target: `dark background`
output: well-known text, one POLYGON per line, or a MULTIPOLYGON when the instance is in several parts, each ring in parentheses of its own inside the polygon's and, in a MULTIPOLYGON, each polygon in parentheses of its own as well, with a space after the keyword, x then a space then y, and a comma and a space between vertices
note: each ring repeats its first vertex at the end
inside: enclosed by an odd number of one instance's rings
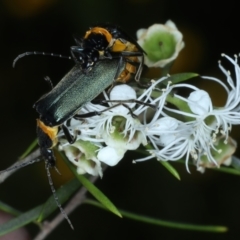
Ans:
MULTIPOLYGON (((68 70, 73 66, 73 62, 63 59, 39 56, 30 56, 20 60, 13 70, 12 65, 13 60, 18 54, 28 51, 43 51, 69 55, 69 47, 75 44, 71 34, 78 33, 82 36, 89 26, 98 22, 109 22, 118 24, 133 36, 137 29, 150 26, 154 23, 164 23, 169 19, 175 22, 180 31, 184 34, 185 47, 173 68, 173 72, 196 72, 206 75, 221 76, 217 64, 222 52, 232 56, 240 51, 239 16, 239 10, 232 0, 228 1, 223 4, 209 1, 194 1, 189 5, 183 1, 131 0, 104 0, 100 1, 94 0, 11 0, 1 0, 0 5, 0 102, 1 116, 0 121, 1 143, 1 157, 0 166, 2 170, 14 163, 36 136, 35 129, 37 115, 32 106, 37 99, 49 90, 48 84, 42 79, 48 75, 56 84, 68 70)), ((211 234, 170 229, 145 224, 125 219, 120 219, 111 214, 87 205, 82 206, 70 216, 76 231, 71 230, 65 220, 48 238, 49 239, 173 239, 238 239, 240 234, 240 177, 234 176, 209 170, 205 174, 201 174, 192 169, 191 174, 187 173, 184 165, 175 164, 181 175, 181 182, 175 179, 157 162, 153 160, 134 165, 130 162, 134 156, 129 155, 116 167, 108 169, 104 175, 103 179, 98 181, 97 185, 119 208, 162 219, 196 224, 225 225, 229 227, 229 232, 225 234, 211 234)), ((23 211, 27 210, 45 201, 51 194, 43 164, 39 163, 19 171, 0 186, 0 195, 2 200, 23 211)), ((62 175, 54 177, 54 186, 59 186, 71 176, 60 167, 62 175)), ((222 95, 213 90, 215 103, 225 103, 222 95)), ((239 129, 235 128, 232 133, 235 139, 239 139, 239 129)), ((38 229, 31 225, 29 229, 33 237, 38 229)))

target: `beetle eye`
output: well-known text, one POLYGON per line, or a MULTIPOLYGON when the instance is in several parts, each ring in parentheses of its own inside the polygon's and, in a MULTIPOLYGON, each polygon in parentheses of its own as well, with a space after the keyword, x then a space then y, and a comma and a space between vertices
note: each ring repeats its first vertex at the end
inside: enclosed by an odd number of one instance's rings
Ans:
POLYGON ((88 61, 88 56, 84 55, 79 55, 79 61, 82 65, 83 64, 88 61))
POLYGON ((91 60, 94 62, 98 61, 99 57, 99 52, 98 51, 94 51, 93 53, 92 51, 91 60))

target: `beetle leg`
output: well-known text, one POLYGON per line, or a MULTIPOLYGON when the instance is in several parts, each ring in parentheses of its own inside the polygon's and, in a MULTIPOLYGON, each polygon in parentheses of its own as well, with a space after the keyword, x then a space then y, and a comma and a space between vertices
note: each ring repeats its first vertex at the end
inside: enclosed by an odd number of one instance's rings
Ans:
POLYGON ((135 103, 153 108, 155 110, 157 110, 157 106, 153 104, 143 102, 135 99, 121 100, 103 100, 97 99, 93 102, 96 103, 102 104, 107 103, 118 103, 112 106, 108 107, 105 109, 101 111, 95 111, 84 114, 75 114, 73 118, 77 120, 80 120, 84 118, 87 118, 99 115, 103 114, 102 113, 121 105, 125 107, 129 110, 130 113, 133 118, 137 118, 137 117, 132 111, 132 109, 125 103, 135 103))
MULTIPOLYGON (((112 58, 119 58, 123 60, 124 57, 124 61, 131 63, 133 65, 137 64, 138 66, 137 71, 135 75, 135 80, 140 86, 145 87, 145 88, 150 86, 143 84, 140 83, 140 79, 143 67, 144 61, 144 54, 141 52, 125 51, 121 51, 123 52, 112 52, 112 58), (133 61, 130 59, 128 58, 131 57, 141 57, 141 60, 139 62, 133 61)), ((120 68, 120 64, 122 63, 119 63, 117 71, 115 77, 115 82, 116 80, 116 79, 119 75, 120 74, 118 69, 120 68)))
POLYGON ((122 106, 123 106, 128 109, 130 113, 133 118, 137 118, 137 115, 135 115, 130 107, 126 104, 122 102, 119 102, 115 105, 111 106, 106 109, 101 111, 101 113, 102 113, 109 110, 121 105, 122 106))
POLYGON ((85 114, 78 114, 74 115, 74 117, 73 118, 77 120, 80 120, 84 118, 87 118, 99 115, 101 115, 102 111, 97 112, 99 111, 92 111, 94 112, 90 112, 85 114))
POLYGON ((142 54, 141 59, 139 66, 135 75, 135 79, 137 83, 141 85, 140 80, 141 74, 143 69, 144 59, 144 54, 143 56, 142 54))
POLYGON ((141 60, 138 67, 137 71, 135 75, 135 78, 136 82, 140 84, 141 86, 141 83, 139 82, 141 74, 143 68, 144 60, 144 54, 141 52, 132 52, 124 51, 120 54, 122 54, 122 56, 126 57, 130 57, 137 56, 141 57, 141 60))
MULTIPOLYGON (((114 107, 121 105, 123 105, 123 103, 137 103, 137 104, 146 106, 150 107, 155 110, 157 110, 157 106, 154 104, 147 103, 136 99, 128 99, 126 100, 101 100, 101 103, 118 103, 115 105, 111 106, 111 108, 114 107)), ((106 111, 109 109, 106 109, 102 111, 106 111)))
POLYGON ((107 50, 105 50, 104 56, 104 60, 105 58, 108 59, 113 59, 113 57, 111 53, 107 50))
POLYGON ((123 57, 120 57, 120 59, 118 63, 116 72, 114 78, 114 80, 111 86, 108 90, 108 93, 110 93, 112 89, 116 84, 118 82, 118 78, 120 74, 121 67, 123 63, 123 57))
POLYGON ((70 52, 73 59, 76 64, 80 62, 79 61, 77 57, 76 58, 76 54, 82 52, 84 49, 78 46, 73 46, 71 47, 70 48, 70 52))
POLYGON ((62 123, 61 127, 67 140, 70 144, 72 144, 76 141, 77 135, 73 136, 69 131, 67 127, 63 124, 62 123))
POLYGON ((83 38, 76 35, 73 36, 73 37, 76 44, 82 47, 83 47, 83 38))

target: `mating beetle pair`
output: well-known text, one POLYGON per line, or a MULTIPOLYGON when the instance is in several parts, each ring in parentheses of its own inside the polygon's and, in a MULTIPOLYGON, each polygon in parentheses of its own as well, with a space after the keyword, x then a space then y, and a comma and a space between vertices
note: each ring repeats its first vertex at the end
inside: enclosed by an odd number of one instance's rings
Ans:
MULTIPOLYGON (((55 167, 56 161, 52 148, 57 144, 57 135, 60 127, 61 128, 70 144, 76 140, 76 136, 72 136, 65 125, 66 121, 72 118, 80 118, 89 117, 102 113, 100 112, 95 112, 83 115, 76 114, 84 104, 91 101, 108 87, 117 82, 127 82, 130 78, 131 74, 135 74, 135 79, 139 82, 143 64, 143 56, 144 52, 137 42, 130 37, 118 27, 111 25, 102 25, 91 28, 86 33, 83 38, 74 37, 78 46, 71 47, 71 55, 76 64, 50 92, 40 98, 33 106, 40 115, 37 121, 37 133, 40 150, 42 157, 45 162, 47 173, 51 187, 53 193, 58 206, 70 225, 72 226, 70 221, 64 212, 61 206, 58 202, 53 186, 49 168, 55 167), (142 57, 139 62, 138 57, 142 57)), ((24 56, 34 54, 39 54, 39 52, 28 52, 18 56, 14 61, 14 66, 18 59, 24 56)), ((22 167, 20 165, 3 171, 7 171, 22 167)), ((53 54, 45 54, 47 55, 60 56, 53 54)))
MULTIPOLYGON (((71 47, 71 53, 76 65, 49 93, 43 96, 40 100, 36 102, 34 106, 41 117, 37 122, 37 131, 39 140, 39 144, 43 158, 49 162, 50 166, 54 166, 55 159, 51 149, 56 143, 56 136, 60 125, 68 141, 73 144, 75 137, 70 134, 67 128, 64 124, 65 121, 75 116, 78 110, 86 103, 92 100, 105 89, 115 82, 127 82, 133 72, 137 81, 139 80, 142 69, 143 54, 144 52, 137 42, 130 37, 122 30, 116 26, 108 24, 94 27, 87 31, 83 38, 75 38, 76 43, 80 46, 71 47), (140 61, 135 56, 142 56, 140 61), (136 66, 138 66, 138 70, 135 70, 136 66)), ((93 115, 98 113, 93 113, 93 115)))

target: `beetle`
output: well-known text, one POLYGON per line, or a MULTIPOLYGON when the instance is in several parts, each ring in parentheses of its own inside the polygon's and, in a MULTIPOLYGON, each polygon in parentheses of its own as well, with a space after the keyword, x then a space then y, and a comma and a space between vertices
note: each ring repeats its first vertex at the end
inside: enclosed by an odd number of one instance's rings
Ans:
MULTIPOLYGON (((82 115, 77 114, 83 105, 91 101, 105 89, 116 82, 127 82, 133 73, 137 82, 141 74, 143 62, 143 54, 144 52, 138 44, 116 26, 104 25, 91 28, 85 35, 83 39, 75 38, 78 47, 71 47, 72 58, 75 60, 76 64, 49 93, 42 96, 33 106, 39 115, 37 122, 37 131, 38 143, 41 155, 44 161, 50 185, 57 205, 62 213, 73 229, 72 224, 59 203, 53 185, 50 172, 50 168, 54 168, 58 171, 56 167, 56 159, 54 155, 53 148, 58 143, 57 135, 60 129, 62 129, 68 142, 71 144, 76 140, 76 135, 71 135, 65 123, 72 118, 84 118, 101 114, 101 112, 94 112, 82 115), (101 45, 97 39, 106 39, 108 43, 107 45, 100 40, 101 45), (142 60, 137 60, 139 55, 142 60), (100 57, 94 58, 94 54, 100 57)), ((66 57, 61 55, 36 52, 27 52, 20 55, 14 60, 13 65, 21 58, 27 55, 36 54, 51 55, 53 56, 66 57)), ((37 159, 23 165, 18 165, 0 172, 8 171, 17 169, 40 160, 37 159)))
MULTIPOLYGON (((51 91, 41 97, 33 106, 39 114, 39 118, 37 120, 37 134, 40 151, 42 158, 45 162, 45 166, 50 185, 57 205, 63 215, 69 223, 72 228, 73 227, 69 219, 58 200, 52 181, 50 172, 50 168, 54 168, 58 171, 56 167, 56 159, 54 155, 53 148, 58 143, 57 135, 60 129, 62 129, 69 143, 73 143, 77 136, 72 136, 65 125, 66 121, 74 117, 83 118, 101 114, 101 112, 95 112, 82 115, 78 115, 77 113, 83 105, 92 100, 104 90, 112 84, 115 74, 116 67, 119 66, 119 59, 107 60, 97 62, 95 67, 89 73, 84 73, 77 63, 62 79, 51 91)), ((17 169, 39 161, 39 158, 22 164, 16 165, 0 172, 1 173, 17 169)), ((124 71, 125 67, 125 63, 121 62, 120 70, 124 71)))
POLYGON ((123 30, 118 26, 107 23, 105 24, 101 24, 91 27, 85 34, 83 38, 76 36, 74 38, 77 46, 71 46, 71 54, 73 59, 76 63, 80 61, 83 71, 88 71, 99 61, 106 58, 111 59, 117 58, 121 60, 123 59, 129 63, 126 66, 125 72, 125 76, 118 80, 116 79, 119 74, 119 69, 117 69, 115 77, 115 81, 120 81, 125 83, 131 78, 131 74, 135 74, 135 79, 138 83, 139 81, 142 70, 144 59, 144 53, 146 54, 139 44, 130 36, 123 30), (142 57, 139 62, 138 57, 142 57), (137 65, 139 67, 136 69, 137 65))
POLYGON ((13 62, 13 68, 19 59, 25 56, 32 55, 46 55, 63 58, 73 59, 75 63, 80 65, 79 66, 85 74, 92 69, 97 62, 107 59, 119 59, 119 64, 116 68, 116 72, 114 78, 115 82, 120 82, 125 83, 129 81, 132 75, 135 75, 135 80, 139 83, 144 61, 144 54, 146 54, 136 40, 130 36, 122 29, 119 26, 107 23, 93 26, 87 31, 83 37, 75 36, 74 37, 75 42, 78 46, 71 46, 70 49, 71 56, 64 56, 60 54, 49 53, 41 52, 33 51, 35 52, 26 52, 17 56, 13 62), (122 61, 127 62, 124 72, 120 70, 122 61), (121 73, 121 78, 119 78, 120 71, 121 73))
MULTIPOLYGON (((48 93, 39 99, 33 106, 39 114, 39 119, 37 119, 37 132, 39 145, 41 154, 49 166, 50 167, 55 167, 55 158, 52 149, 57 143, 57 134, 60 126, 70 144, 75 141, 75 137, 70 134, 65 124, 65 122, 75 116, 81 107, 88 102, 92 100, 104 90, 112 84, 115 74, 115 70, 119 63, 117 59, 111 60, 104 60, 96 63, 96 65, 89 73, 84 74, 77 63, 53 89, 48 93)), ((92 115, 100 114, 102 113, 95 112, 92 114, 83 115, 82 117, 90 117, 92 115)), ((121 66, 121 71, 124 71, 125 63, 123 62, 121 66)), ((79 114, 78 117, 81 117, 79 114)))

